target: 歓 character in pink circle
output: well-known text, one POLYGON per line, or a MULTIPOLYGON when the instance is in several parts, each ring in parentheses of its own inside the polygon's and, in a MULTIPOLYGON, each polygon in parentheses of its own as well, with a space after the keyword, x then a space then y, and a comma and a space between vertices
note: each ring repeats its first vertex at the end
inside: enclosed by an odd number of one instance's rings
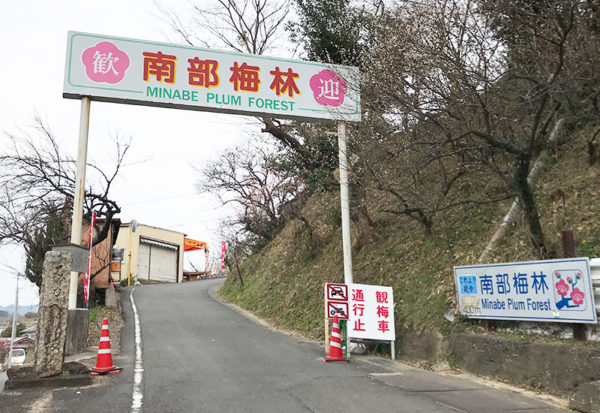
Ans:
POLYGON ((123 51, 119 49, 111 42, 104 41, 97 44, 85 50, 82 55, 82 61, 86 69, 87 76, 94 82, 104 82, 113 84, 121 81, 124 77, 126 71, 130 64, 130 60, 127 54, 123 51))

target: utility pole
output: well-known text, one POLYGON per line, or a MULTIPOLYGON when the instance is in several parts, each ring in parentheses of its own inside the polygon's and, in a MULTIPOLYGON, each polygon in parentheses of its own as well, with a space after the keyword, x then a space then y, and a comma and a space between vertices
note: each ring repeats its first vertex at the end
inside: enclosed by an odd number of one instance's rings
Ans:
POLYGON ((12 357, 13 347, 16 336, 16 324, 18 312, 18 299, 19 277, 19 273, 16 276, 16 288, 15 301, 13 317, 11 337, 7 367, 11 369, 12 363, 12 357))

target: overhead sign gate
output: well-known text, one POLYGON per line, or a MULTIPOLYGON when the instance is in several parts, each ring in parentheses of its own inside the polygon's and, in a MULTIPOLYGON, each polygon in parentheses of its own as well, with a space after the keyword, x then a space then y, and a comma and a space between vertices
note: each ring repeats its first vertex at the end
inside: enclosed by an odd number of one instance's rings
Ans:
MULTIPOLYGON (((90 109, 90 100, 246 115, 294 119, 338 122, 339 161, 345 284, 352 284, 352 274, 345 122, 360 122, 359 70, 353 67, 197 48, 193 47, 77 32, 68 32, 63 97, 81 100, 80 128, 71 239, 73 243, 80 245, 90 109)), ((69 310, 76 307, 78 273, 72 273, 70 281, 69 310)))

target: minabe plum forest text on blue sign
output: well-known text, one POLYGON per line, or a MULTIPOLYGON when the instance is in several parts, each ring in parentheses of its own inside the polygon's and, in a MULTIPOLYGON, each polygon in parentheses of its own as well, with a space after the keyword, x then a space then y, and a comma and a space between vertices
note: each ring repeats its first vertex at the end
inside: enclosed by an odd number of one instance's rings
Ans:
POLYGON ((454 267, 458 306, 461 314, 470 318, 478 318, 591 323, 596 323, 596 314, 588 258, 576 258, 570 259, 454 267))

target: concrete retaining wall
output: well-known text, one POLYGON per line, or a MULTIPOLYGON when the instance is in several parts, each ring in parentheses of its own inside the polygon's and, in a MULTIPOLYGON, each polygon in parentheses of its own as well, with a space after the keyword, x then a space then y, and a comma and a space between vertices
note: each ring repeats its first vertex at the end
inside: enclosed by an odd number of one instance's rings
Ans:
POLYGON ((436 331, 415 332, 409 329, 403 329, 399 332, 397 341, 398 357, 414 361, 426 360, 434 362, 446 358, 459 368, 465 371, 522 386, 530 386, 545 392, 570 399, 570 407, 583 412, 600 412, 600 395, 594 393, 595 389, 600 389, 600 347, 580 345, 571 343, 561 344, 538 343, 524 340, 515 340, 494 335, 457 333, 445 337, 436 331))
POLYGON ((447 343, 442 334, 435 330, 428 330, 416 332, 413 330, 402 328, 397 335, 396 349, 400 357, 406 359, 413 361, 425 360, 433 362, 445 356, 447 352, 447 343))
POLYGON ((534 343, 526 341, 517 341, 486 335, 454 334, 449 337, 448 344, 448 352, 458 367, 474 373, 507 381, 514 384, 532 386, 553 394, 567 397, 572 395, 579 385, 600 379, 600 350, 596 348, 579 346, 571 344, 556 344, 534 343))

